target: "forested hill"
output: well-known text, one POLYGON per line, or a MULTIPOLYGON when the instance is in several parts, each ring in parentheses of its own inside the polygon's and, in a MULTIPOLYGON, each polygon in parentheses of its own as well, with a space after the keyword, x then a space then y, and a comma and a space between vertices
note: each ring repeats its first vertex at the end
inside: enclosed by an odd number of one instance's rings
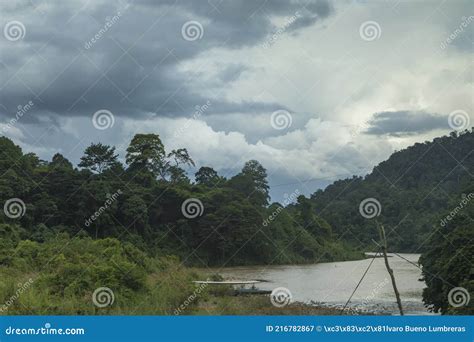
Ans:
POLYGON ((126 165, 122 164, 113 146, 95 143, 86 148, 77 169, 63 155, 56 153, 50 161, 41 160, 33 153, 25 153, 9 139, 0 136, 0 202, 4 210, 0 210, 0 266, 12 264, 11 255, 17 255, 21 240, 33 242, 37 248, 42 248, 43 244, 54 245, 58 236, 99 240, 107 238, 114 238, 133 245, 153 257, 175 255, 186 265, 206 266, 211 265, 219 266, 249 264, 284 264, 337 260, 360 257, 360 255, 336 240, 328 223, 316 216, 304 197, 296 193, 290 195, 289 202, 299 199, 301 205, 286 211, 281 204, 270 204, 266 170, 258 161, 252 160, 244 164, 241 172, 227 179, 208 166, 199 168, 195 174, 195 182, 189 179, 184 169, 195 167, 192 158, 185 149, 167 151, 157 134, 137 134, 130 143, 125 155, 126 165))
POLYGON ((370 239, 377 239, 378 235, 375 225, 375 220, 384 224, 389 234, 389 245, 392 250, 411 252, 424 250, 428 235, 440 226, 442 218, 458 205, 472 186, 474 177, 474 131, 466 131, 460 134, 454 132, 447 136, 436 138, 432 142, 418 143, 406 149, 396 152, 387 160, 376 166, 370 174, 363 178, 359 177, 337 181, 325 189, 316 192, 310 197, 317 214, 331 225, 335 234, 356 245, 373 245, 370 239), (369 220, 360 213, 360 203, 366 199, 375 204, 374 208, 379 215, 369 220))

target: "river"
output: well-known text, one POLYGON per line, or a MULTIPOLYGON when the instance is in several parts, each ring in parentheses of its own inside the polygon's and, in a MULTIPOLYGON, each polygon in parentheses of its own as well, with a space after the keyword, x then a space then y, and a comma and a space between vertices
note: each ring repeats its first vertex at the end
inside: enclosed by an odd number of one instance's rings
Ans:
MULTIPOLYGON (((219 273, 226 279, 248 280, 266 280, 258 284, 258 288, 268 290, 280 287, 287 288, 291 293, 292 301, 295 301, 331 307, 343 307, 372 259, 357 260, 357 261, 334 262, 305 265, 294 265, 231 267, 220 269, 219 273)), ((376 258, 360 286, 352 298, 349 309, 386 314, 398 314, 398 311, 390 278, 385 266, 383 258, 376 258)), ((400 294, 405 314, 429 314, 422 302, 422 293, 425 283, 420 280, 422 270, 395 255, 389 254, 389 263, 394 272, 398 289, 400 294)), ((414 263, 418 262, 420 254, 399 254, 414 263)))

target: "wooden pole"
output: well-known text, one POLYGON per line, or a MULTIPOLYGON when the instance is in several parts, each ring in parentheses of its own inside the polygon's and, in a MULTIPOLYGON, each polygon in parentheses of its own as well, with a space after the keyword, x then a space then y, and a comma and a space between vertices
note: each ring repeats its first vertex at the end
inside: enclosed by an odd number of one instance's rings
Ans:
POLYGON ((384 227, 382 225, 376 224, 379 226, 379 230, 382 246, 383 256, 384 254, 385 265, 390 276, 392 284, 395 294, 397 302, 398 307, 400 312, 400 315, 404 315, 400 297, 396 284, 396 283, 393 270, 390 267, 388 262, 387 251, 387 244, 384 227))

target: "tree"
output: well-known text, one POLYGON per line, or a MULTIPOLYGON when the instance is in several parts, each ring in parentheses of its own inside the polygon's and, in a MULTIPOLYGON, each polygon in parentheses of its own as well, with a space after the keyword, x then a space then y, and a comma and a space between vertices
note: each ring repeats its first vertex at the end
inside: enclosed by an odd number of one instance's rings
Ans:
POLYGON ((57 153, 53 156, 52 161, 50 164, 50 167, 54 169, 71 170, 73 169, 71 162, 62 155, 59 153, 57 153))
POLYGON ((267 173, 265 168, 256 160, 251 160, 246 162, 242 170, 241 174, 246 178, 250 179, 253 184, 253 188, 252 192, 248 194, 252 199, 254 203, 261 205, 268 205, 269 197, 269 188, 267 180, 267 173))
POLYGON ((148 211, 146 204, 140 196, 136 195, 133 195, 127 198, 126 198, 121 209, 123 215, 126 221, 127 226, 132 225, 135 231, 143 234, 147 233, 147 229, 148 211))
POLYGON ((104 171, 114 166, 118 162, 117 159, 118 155, 115 152, 115 147, 113 147, 99 143, 97 144, 92 143, 91 145, 87 147, 84 153, 84 157, 81 157, 81 161, 78 165, 79 167, 83 167, 91 170, 100 174, 104 171))
POLYGON ((205 167, 202 167, 195 173, 195 177, 197 184, 200 184, 208 186, 213 186, 217 184, 220 180, 220 178, 217 173, 213 168, 204 166, 205 167))
POLYGON ((165 168, 166 164, 165 157, 165 151, 164 146, 159 136, 155 134, 136 134, 133 138, 127 150, 126 157, 126 163, 134 168, 145 169, 152 173, 154 176, 161 175, 162 178, 165 178, 165 168))
POLYGON ((189 155, 188 151, 184 148, 176 150, 172 150, 166 157, 171 160, 165 162, 164 169, 162 173, 162 178, 166 179, 166 177, 169 177, 170 181, 174 183, 183 182, 190 182, 184 170, 179 165, 195 166, 194 162, 189 155))
POLYGON ((474 293, 474 283, 472 262, 474 258, 474 231, 473 227, 474 207, 474 181, 465 187, 465 191, 468 195, 462 198, 459 203, 459 197, 451 201, 451 207, 459 209, 453 216, 453 211, 445 212, 436 221, 441 223, 427 241, 425 251, 420 258, 420 263, 423 267, 422 274, 427 287, 423 291, 423 301, 432 311, 447 314, 474 315, 474 299, 469 300, 469 294, 474 293))
POLYGON ((300 194, 297 199, 298 206, 299 212, 297 216, 298 222, 302 228, 308 231, 317 238, 327 238, 331 236, 332 231, 331 227, 327 222, 316 215, 315 211, 314 206, 311 200, 300 194))
POLYGON ((170 180, 173 183, 179 183, 184 182, 189 183, 189 179, 186 174, 184 170, 182 168, 175 166, 169 166, 168 169, 167 173, 169 174, 170 180))
POLYGON ((167 156, 167 158, 172 158, 175 163, 174 165, 176 166, 185 165, 191 166, 195 166, 195 164, 191 157, 190 157, 188 152, 186 148, 181 148, 177 150, 172 150, 167 156))

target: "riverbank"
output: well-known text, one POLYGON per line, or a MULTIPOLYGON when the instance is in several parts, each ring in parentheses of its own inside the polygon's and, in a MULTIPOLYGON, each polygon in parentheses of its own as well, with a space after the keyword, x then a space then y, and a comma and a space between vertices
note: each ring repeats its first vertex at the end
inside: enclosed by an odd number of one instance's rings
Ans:
POLYGON ((201 315, 339 315, 343 314, 358 315, 364 314, 369 315, 374 315, 370 313, 363 313, 351 311, 346 311, 342 314, 340 309, 325 307, 320 307, 297 302, 281 307, 277 307, 272 304, 269 296, 212 296, 205 300, 201 300, 197 306, 192 312, 192 314, 201 315))
MULTIPOLYGON (((322 263, 306 265, 278 265, 231 267, 210 271, 218 273, 226 280, 259 280, 263 281, 255 286, 262 290, 272 290, 276 288, 285 288, 291 294, 293 302, 304 303, 313 308, 313 306, 326 310, 340 312, 349 298, 351 298, 348 310, 352 310, 356 314, 398 314, 395 298, 383 258, 376 258, 370 268, 356 292, 352 295, 353 291, 373 259, 359 259, 361 260, 322 263)), ((393 254, 390 259, 390 264, 394 272, 401 297, 406 313, 419 315, 430 314, 422 302, 422 293, 425 283, 421 280, 421 270, 415 266, 419 258, 419 254, 400 254, 403 258, 393 254)))

